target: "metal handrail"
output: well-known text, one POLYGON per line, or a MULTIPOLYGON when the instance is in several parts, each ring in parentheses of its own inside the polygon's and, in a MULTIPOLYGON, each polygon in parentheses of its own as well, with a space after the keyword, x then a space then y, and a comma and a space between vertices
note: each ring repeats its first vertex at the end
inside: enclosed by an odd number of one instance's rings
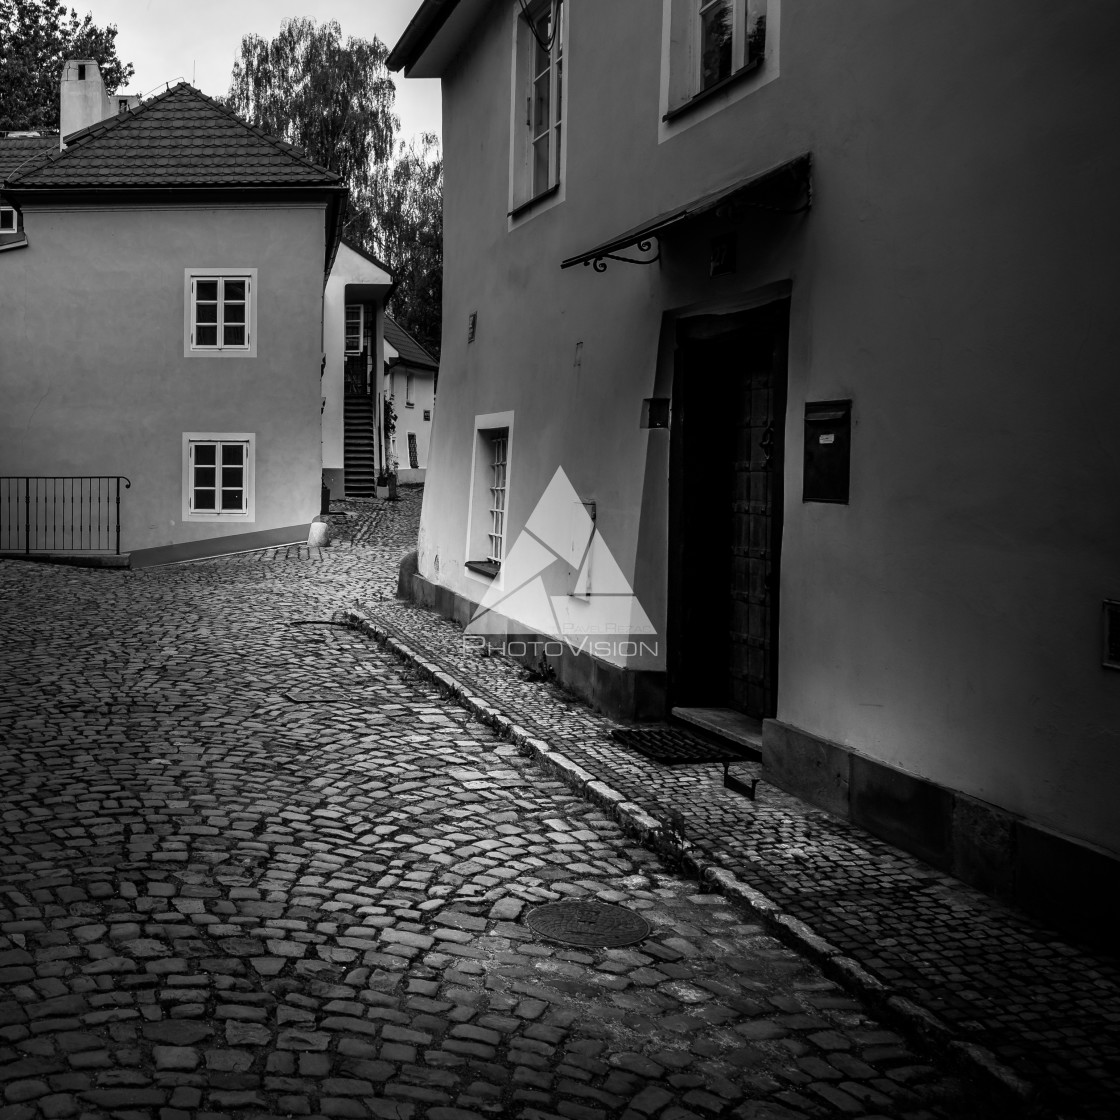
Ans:
POLYGON ((22 541, 23 553, 62 551, 113 551, 120 556, 120 516, 121 482, 126 490, 131 487, 131 480, 121 475, 71 476, 0 476, 0 551, 21 551, 11 543, 22 541))

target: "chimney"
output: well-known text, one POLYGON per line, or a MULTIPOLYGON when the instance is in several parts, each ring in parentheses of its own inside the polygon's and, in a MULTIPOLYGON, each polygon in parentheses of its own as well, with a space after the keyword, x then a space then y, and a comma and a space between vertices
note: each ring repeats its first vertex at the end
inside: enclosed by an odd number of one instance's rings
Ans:
POLYGON ((90 59, 75 59, 64 62, 60 88, 60 150, 65 148, 65 137, 111 116, 114 110, 106 93, 97 62, 90 59))

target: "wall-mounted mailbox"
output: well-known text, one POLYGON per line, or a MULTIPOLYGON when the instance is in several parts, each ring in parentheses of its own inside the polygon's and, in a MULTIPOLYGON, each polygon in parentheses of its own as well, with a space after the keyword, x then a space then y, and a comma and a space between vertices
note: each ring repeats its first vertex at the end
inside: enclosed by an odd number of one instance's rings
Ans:
POLYGON ((851 400, 807 402, 805 408, 803 501, 848 504, 849 498, 851 410, 851 400))

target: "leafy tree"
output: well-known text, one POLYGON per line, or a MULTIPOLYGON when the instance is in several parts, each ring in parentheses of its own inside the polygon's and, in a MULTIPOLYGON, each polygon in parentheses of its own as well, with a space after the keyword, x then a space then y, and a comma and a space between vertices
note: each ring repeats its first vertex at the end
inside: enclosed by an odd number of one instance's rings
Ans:
POLYGON ((0 0, 0 130, 50 130, 59 128, 59 86, 63 64, 69 58, 89 58, 97 61, 107 90, 111 92, 128 82, 134 74, 133 64, 120 62, 116 48, 117 26, 110 24, 103 28, 95 26, 91 12, 81 19, 75 10, 56 0, 0 0))
POLYGON ((353 191, 370 190, 375 168, 390 156, 398 121, 392 111, 396 88, 384 65, 388 50, 379 39, 344 38, 337 20, 318 25, 312 19, 284 19, 278 36, 269 42, 252 33, 241 38, 240 57, 234 64, 226 105, 243 118, 267 133, 293 143, 315 162, 341 174, 353 191))
POLYGON ((384 64, 388 51, 380 39, 345 38, 336 20, 321 25, 303 18, 285 20, 277 37, 269 42, 256 35, 243 36, 225 104, 250 123, 299 147, 311 160, 340 174, 351 190, 346 236, 386 262, 397 285, 388 310, 434 355, 439 354, 442 283, 442 163, 435 134, 425 134, 418 147, 395 139, 401 125, 393 112, 396 88, 384 64))
POLYGON ((436 357, 440 355, 441 331, 443 219, 442 208, 443 166, 436 134, 424 133, 417 144, 400 141, 394 161, 380 169, 372 194, 358 198, 346 235, 361 242, 385 262, 397 283, 388 308, 396 320, 436 357))

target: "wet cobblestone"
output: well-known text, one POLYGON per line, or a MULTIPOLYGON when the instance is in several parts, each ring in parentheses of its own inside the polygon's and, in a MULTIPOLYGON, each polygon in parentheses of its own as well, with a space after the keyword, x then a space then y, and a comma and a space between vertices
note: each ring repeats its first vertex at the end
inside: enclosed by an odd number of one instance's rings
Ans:
POLYGON ((721 899, 678 875, 389 653, 330 620, 334 607, 394 585, 400 536, 413 532, 419 494, 406 496, 364 540, 309 552, 279 550, 133 573, 0 563, 3 640, 0 657, 0 1120, 42 1117, 193 1118, 254 1117, 609 1118, 987 1117, 994 1112, 980 1088, 880 1023, 860 1003, 721 899), (536 938, 523 915, 540 902, 594 898, 634 908, 653 926, 646 941, 623 949, 578 949, 536 938))
MULTIPOLYGON (((620 724, 602 717, 558 688, 530 677, 521 665, 500 656, 481 657, 455 624, 410 604, 382 599, 363 603, 367 614, 527 729, 672 828, 682 830, 698 859, 730 870, 851 957, 896 992, 935 1014, 966 1040, 982 1045, 1024 1078, 1040 1087, 1064 1114, 1106 1119, 1115 1116, 1120 1093, 1120 960, 1070 940, 849 824, 761 782, 755 803, 722 787, 722 768, 716 765, 663 767, 613 742, 608 733, 620 724)), ((760 766, 748 762, 731 768, 742 779, 760 778, 760 766)), ((401 547, 408 547, 409 522, 403 518, 401 547)))

